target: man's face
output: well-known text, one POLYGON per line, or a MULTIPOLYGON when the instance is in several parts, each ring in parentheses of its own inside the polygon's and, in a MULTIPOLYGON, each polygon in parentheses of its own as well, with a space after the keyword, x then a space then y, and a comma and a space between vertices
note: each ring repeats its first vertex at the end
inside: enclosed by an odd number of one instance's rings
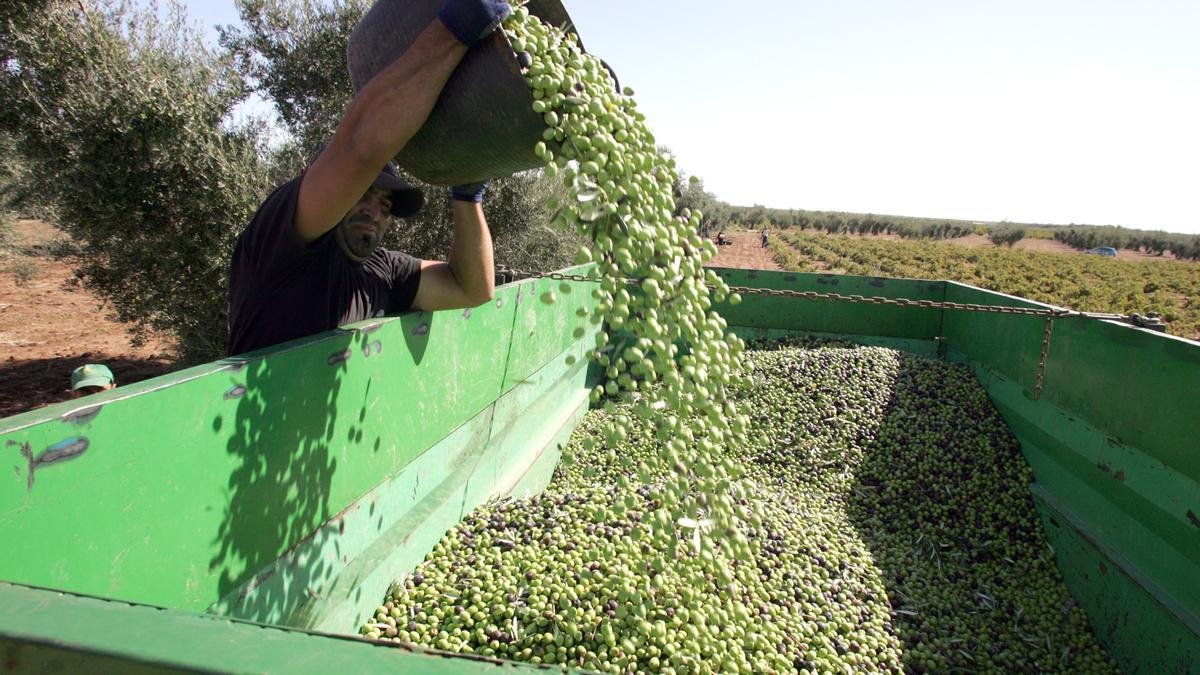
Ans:
POLYGON ((111 383, 101 386, 87 386, 72 390, 70 394, 72 398, 79 398, 115 388, 115 383, 111 383))
POLYGON ((391 219, 391 192, 373 186, 350 210, 338 225, 338 239, 348 257, 356 261, 363 261, 379 246, 390 225, 391 219))

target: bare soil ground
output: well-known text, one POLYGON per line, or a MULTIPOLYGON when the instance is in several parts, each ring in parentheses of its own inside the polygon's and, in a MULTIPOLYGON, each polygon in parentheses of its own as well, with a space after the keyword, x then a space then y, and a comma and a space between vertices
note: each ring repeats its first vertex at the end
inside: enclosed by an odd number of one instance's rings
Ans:
POLYGON ((970 247, 991 247, 993 245, 989 238, 985 236, 976 234, 971 234, 960 237, 937 240, 940 243, 947 243, 970 247))
POLYGON ((1021 250, 1027 250, 1037 252, 1045 252, 1065 254, 1080 254, 1081 252, 1059 241, 1050 239, 1043 239, 1025 238, 1016 243, 1013 248, 1021 250))
MULTIPOLYGON (((1055 240, 1045 239, 1025 238, 1018 241, 1013 247, 1013 249, 1066 254, 1078 254, 1081 252, 1061 242, 1055 240)), ((960 237, 941 240, 941 242, 970 247, 991 247, 995 246, 987 236, 976 234, 971 234, 960 237)))
POLYGON ((1117 253, 1117 258, 1125 260, 1140 260, 1163 261, 1179 261, 1173 254, 1165 253, 1160 256, 1140 251, 1133 251, 1126 249, 1119 249, 1117 253))
POLYGON ((110 318, 110 307, 75 281, 72 257, 61 255, 63 233, 41 221, 25 220, 16 222, 10 242, 0 250, 0 418, 71 398, 69 386, 72 369, 87 363, 104 363, 113 371, 118 386, 153 377, 173 369, 169 357, 171 342, 157 338, 138 348, 132 345, 125 325, 110 318))
MULTIPOLYGON (((708 263, 709 266, 718 267, 763 270, 778 270, 782 269, 773 260, 771 249, 761 246, 761 240, 757 231, 745 231, 733 232, 727 231, 727 237, 732 240, 732 244, 718 247, 718 255, 708 263)), ((715 233, 713 239, 715 244, 715 233)))

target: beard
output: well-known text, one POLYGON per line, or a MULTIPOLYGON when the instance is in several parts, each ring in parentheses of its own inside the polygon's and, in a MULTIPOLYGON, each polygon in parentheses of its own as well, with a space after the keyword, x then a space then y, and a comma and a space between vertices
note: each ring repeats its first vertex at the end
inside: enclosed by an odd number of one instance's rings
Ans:
POLYGON ((374 234, 359 231, 355 231, 349 240, 361 251, 369 251, 374 248, 375 240, 376 239, 374 234))
POLYGON ((352 260, 359 262, 368 258, 379 245, 382 235, 382 227, 368 216, 356 215, 348 218, 338 226, 338 236, 344 250, 352 260))

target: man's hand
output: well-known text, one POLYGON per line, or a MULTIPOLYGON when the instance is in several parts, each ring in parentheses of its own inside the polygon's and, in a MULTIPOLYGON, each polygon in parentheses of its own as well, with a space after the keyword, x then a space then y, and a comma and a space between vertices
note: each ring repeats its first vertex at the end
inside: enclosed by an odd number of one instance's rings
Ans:
POLYGON ((485 192, 490 182, 486 180, 480 182, 458 185, 451 188, 452 199, 456 201, 464 201, 468 202, 481 203, 485 192))
POLYGON ((489 35, 510 12, 509 5, 503 0, 446 0, 437 16, 458 41, 469 46, 489 35))

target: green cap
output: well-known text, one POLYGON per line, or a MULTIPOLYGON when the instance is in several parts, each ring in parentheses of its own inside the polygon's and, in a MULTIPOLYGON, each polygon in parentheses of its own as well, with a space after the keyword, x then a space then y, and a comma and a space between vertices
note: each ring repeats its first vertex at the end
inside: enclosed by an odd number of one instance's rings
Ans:
POLYGON ((114 382, 114 377, 111 371, 107 366, 100 364, 86 364, 75 369, 71 375, 72 390, 77 390, 83 387, 87 387, 91 386, 100 387, 106 386, 114 382))

